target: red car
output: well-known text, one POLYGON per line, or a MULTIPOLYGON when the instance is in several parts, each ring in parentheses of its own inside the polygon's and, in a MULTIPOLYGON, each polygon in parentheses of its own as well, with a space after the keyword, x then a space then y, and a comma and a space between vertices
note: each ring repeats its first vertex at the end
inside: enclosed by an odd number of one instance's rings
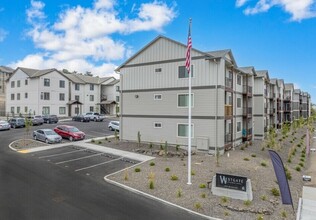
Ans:
POLYGON ((85 139, 85 133, 81 131, 77 128, 73 126, 65 125, 59 125, 54 128, 54 131, 62 137, 64 138, 68 138, 70 141, 77 140, 81 140, 85 139))

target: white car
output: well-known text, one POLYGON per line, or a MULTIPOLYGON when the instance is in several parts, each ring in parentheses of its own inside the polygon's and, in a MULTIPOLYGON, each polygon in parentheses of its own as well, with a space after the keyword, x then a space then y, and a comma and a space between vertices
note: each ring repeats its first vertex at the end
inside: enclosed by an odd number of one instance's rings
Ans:
POLYGON ((0 130, 10 130, 11 126, 10 125, 7 121, 0 121, 0 130))
POLYGON ((119 125, 120 127, 120 122, 118 121, 110 121, 108 125, 108 128, 112 131, 116 130, 119 131, 120 130, 119 125))

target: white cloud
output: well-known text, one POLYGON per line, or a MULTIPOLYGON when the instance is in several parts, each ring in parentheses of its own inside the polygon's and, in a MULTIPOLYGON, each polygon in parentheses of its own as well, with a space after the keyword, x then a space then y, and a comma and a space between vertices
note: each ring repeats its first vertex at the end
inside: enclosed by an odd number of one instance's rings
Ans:
MULTIPOLYGON (((313 18, 311 17, 316 17, 316 0, 258 0, 255 6, 248 6, 244 11, 245 14, 250 15, 259 13, 263 12, 267 12, 270 8, 275 7, 280 7, 286 12, 290 14, 291 14, 291 20, 294 21, 300 21, 304 19, 313 18)), ((236 0, 236 6, 245 5, 247 0, 236 0)))
POLYGON ((4 40, 8 34, 8 32, 3 29, 0 28, 0 42, 4 41, 4 40))
POLYGON ((156 1, 141 4, 138 9, 134 3, 133 8, 134 13, 132 19, 120 14, 116 9, 119 5, 119 1, 111 0, 96 0, 91 8, 86 8, 79 6, 68 8, 60 12, 55 22, 48 23, 44 11, 45 4, 41 1, 31 0, 31 6, 26 12, 27 16, 27 20, 31 27, 27 32, 29 37, 33 40, 35 47, 42 52, 35 54, 30 54, 24 58, 11 64, 12 67, 22 66, 32 68, 55 68, 81 72, 90 71, 95 75, 112 74, 115 66, 112 62, 124 59, 131 54, 131 47, 117 37, 114 39, 111 34, 128 34, 139 31, 163 31, 163 27, 170 23, 176 17, 175 6, 168 6, 165 2, 156 1))

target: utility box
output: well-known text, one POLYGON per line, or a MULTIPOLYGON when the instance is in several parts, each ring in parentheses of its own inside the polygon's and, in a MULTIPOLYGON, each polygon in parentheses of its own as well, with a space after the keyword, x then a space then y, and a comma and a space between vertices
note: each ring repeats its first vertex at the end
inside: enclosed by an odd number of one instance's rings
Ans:
POLYGON ((197 149, 197 150, 206 151, 210 150, 209 149, 209 141, 207 137, 197 137, 197 143, 196 141, 197 149))

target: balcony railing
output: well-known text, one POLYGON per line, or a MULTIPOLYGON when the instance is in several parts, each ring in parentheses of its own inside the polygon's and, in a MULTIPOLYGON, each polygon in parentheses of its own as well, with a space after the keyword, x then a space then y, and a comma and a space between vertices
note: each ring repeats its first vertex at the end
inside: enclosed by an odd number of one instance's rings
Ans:
POLYGON ((243 115, 247 115, 245 116, 250 115, 252 114, 252 107, 243 107, 243 115))
POLYGON ((225 105, 225 116, 232 116, 233 114, 233 110, 232 105, 225 105))
POLYGON ((232 78, 231 80, 231 78, 227 78, 226 76, 225 81, 225 86, 229 88, 233 88, 232 78))
POLYGON ((225 143, 233 142, 232 141, 232 134, 231 133, 227 133, 226 135, 225 133, 225 143))
POLYGON ((244 85, 243 88, 243 93, 246 94, 244 93, 248 94, 252 94, 252 87, 250 86, 244 85))

